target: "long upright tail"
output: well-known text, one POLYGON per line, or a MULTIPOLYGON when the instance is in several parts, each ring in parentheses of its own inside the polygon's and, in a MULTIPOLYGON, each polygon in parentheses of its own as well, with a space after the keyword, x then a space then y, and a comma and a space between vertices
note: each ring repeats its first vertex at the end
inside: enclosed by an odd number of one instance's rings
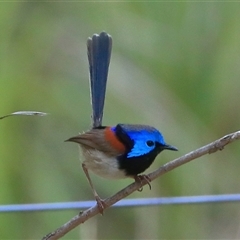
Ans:
POLYGON ((112 44, 112 40, 111 36, 104 32, 103 32, 98 35, 94 34, 92 38, 88 38, 87 44, 88 54, 89 65, 90 77, 90 91, 91 95, 92 113, 92 121, 93 127, 98 127, 102 125, 102 121, 104 104, 106 88, 108 72, 111 54, 112 44))

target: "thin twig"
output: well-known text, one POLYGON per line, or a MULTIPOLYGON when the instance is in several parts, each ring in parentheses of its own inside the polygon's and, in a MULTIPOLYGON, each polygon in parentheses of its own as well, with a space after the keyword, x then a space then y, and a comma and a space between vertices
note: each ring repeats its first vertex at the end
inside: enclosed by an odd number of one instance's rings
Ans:
MULTIPOLYGON (((185 155, 167 163, 155 171, 147 175, 149 179, 153 180, 170 171, 186 163, 202 156, 208 153, 209 154, 213 153, 219 150, 223 150, 225 146, 235 140, 240 139, 240 131, 238 131, 227 135, 209 144, 191 152, 185 155)), ((90 218, 98 214, 99 212, 97 205, 81 212, 56 230, 43 237, 42 240, 53 240, 58 239, 63 236, 74 228, 88 220, 90 218)), ((142 179, 142 182, 134 182, 111 197, 104 200, 104 204, 107 208, 111 206, 120 200, 128 196, 132 193, 148 183, 145 179, 142 179)))

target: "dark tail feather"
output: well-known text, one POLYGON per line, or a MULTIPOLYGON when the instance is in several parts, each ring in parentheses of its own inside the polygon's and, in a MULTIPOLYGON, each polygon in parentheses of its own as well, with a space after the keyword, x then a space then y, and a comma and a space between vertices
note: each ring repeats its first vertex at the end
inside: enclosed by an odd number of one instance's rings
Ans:
POLYGON ((92 113, 92 117, 93 127, 98 127, 102 125, 102 121, 104 104, 106 88, 108 72, 108 69, 110 61, 112 45, 112 40, 111 36, 104 32, 103 32, 98 35, 94 34, 92 38, 89 38, 87 42, 88 54, 89 65, 90 77, 90 89, 91 95, 92 113))

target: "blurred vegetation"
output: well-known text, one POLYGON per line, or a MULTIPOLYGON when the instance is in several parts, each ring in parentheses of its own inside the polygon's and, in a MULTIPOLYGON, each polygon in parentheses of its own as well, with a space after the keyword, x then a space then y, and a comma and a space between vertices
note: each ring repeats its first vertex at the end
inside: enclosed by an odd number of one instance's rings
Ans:
MULTIPOLYGON (((93 199, 91 191, 80 165, 77 145, 63 142, 64 140, 90 127, 90 106, 88 80, 88 67, 86 51, 86 39, 94 33, 98 33, 104 30, 113 36, 113 49, 105 107, 104 124, 111 125, 118 123, 142 123, 152 125, 161 130, 168 143, 179 147, 179 152, 164 152, 158 157, 149 171, 154 170, 162 164, 229 133, 239 129, 240 49, 240 3, 192 3, 108 2, 50 3, 32 2, 16 3, 1 3, 0 12, 0 116, 19 110, 34 110, 51 113, 46 117, 14 117, 0 121, 0 204, 52 202, 88 200, 93 199)), ((67 235, 62 239, 145 239, 176 238, 180 239, 201 238, 240 238, 239 223, 240 218, 239 203, 230 204, 215 204, 149 207, 144 208, 108 209, 103 217, 99 216, 87 222, 67 235)), ((152 191, 145 187, 143 192, 138 192, 130 197, 153 197, 237 193, 240 187, 239 174, 240 163, 239 158, 239 142, 228 145, 224 151, 209 155, 181 167, 165 175, 152 183, 152 191)), ((0 213, 0 239, 39 239, 65 222, 79 211, 54 211, 50 212, 18 213, 0 213)), ((129 184, 132 180, 109 181, 93 176, 96 187, 101 197, 107 197, 129 184)))

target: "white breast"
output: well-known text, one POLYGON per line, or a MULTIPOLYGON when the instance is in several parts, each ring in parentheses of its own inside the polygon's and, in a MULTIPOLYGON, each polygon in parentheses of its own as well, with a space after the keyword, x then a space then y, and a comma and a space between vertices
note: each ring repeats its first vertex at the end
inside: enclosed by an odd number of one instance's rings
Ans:
POLYGON ((106 154, 95 149, 89 149, 81 148, 82 150, 82 156, 79 158, 84 161, 82 161, 86 166, 88 170, 90 170, 97 175, 98 175, 104 178, 115 179, 121 179, 126 178, 125 172, 122 170, 118 169, 118 163, 116 158, 107 156, 106 154))

